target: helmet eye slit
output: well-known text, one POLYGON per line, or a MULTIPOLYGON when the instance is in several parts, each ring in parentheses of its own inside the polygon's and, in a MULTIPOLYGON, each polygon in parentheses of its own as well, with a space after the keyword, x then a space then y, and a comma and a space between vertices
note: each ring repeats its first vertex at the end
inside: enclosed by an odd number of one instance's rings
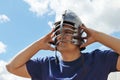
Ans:
POLYGON ((63 31, 64 34, 73 34, 74 32, 74 30, 70 28, 64 28, 63 31))
POLYGON ((70 28, 62 28, 62 30, 60 31, 60 29, 58 29, 55 31, 55 35, 59 35, 59 34, 73 34, 75 31, 73 29, 70 28), (62 32, 61 32, 62 31, 62 32))

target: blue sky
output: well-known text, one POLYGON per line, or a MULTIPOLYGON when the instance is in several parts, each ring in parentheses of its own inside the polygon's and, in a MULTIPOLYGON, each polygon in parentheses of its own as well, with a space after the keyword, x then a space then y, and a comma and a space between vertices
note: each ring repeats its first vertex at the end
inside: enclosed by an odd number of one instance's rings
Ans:
POLYGON ((44 15, 37 17, 39 16, 37 16, 33 13, 29 11, 29 5, 28 5, 23 1, 18 1, 20 0, 14 1, 16 0, 8 1, 7 4, 5 0, 1 1, 3 2, 0 2, 0 12, 1 12, 0 14, 4 14, 8 16, 10 20, 6 22, 0 23, 0 41, 4 43, 6 46, 6 52, 2 54, 0 54, 0 59, 6 60, 6 61, 10 60, 11 56, 12 57, 19 51, 34 41, 38 39, 48 33, 51 29, 48 24, 49 19, 50 20, 54 20, 54 15, 52 16, 44 15), (8 6, 5 6, 6 5, 8 6))
MULTIPOLYGON (((0 62, 1 64, 5 64, 12 59, 12 57, 16 55, 17 53, 18 52, 36 40, 48 33, 51 29, 51 25, 54 21, 59 19, 59 15, 66 9, 70 9, 75 11, 79 16, 83 22, 87 27, 95 29, 106 33, 113 36, 120 38, 120 23, 119 25, 120 18, 120 14, 119 16, 120 10, 120 1, 118 0, 113 1, 109 0, 103 1, 105 0, 75 0, 77 1, 71 0, 0 0, 0 62)), ((103 49, 108 49, 102 45, 101 45, 98 43, 97 43, 89 46, 88 47, 86 51, 90 51, 96 48, 103 49)), ((50 55, 54 55, 52 51, 40 51, 35 57, 50 55)), ((0 68, 4 70, 0 74, 4 75, 7 74, 3 68, 0 68)), ((0 77, 0 80, 8 80, 4 78, 6 77, 0 77)), ((13 78, 12 76, 11 80, 19 80, 19 78, 13 78)))

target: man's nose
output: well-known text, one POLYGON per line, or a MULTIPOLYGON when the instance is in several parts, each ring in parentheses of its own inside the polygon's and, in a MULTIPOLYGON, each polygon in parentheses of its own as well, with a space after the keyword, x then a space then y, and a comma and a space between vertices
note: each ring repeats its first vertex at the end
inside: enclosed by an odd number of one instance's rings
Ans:
POLYGON ((58 36, 57 39, 57 40, 68 39, 69 39, 69 36, 66 34, 62 34, 58 36))

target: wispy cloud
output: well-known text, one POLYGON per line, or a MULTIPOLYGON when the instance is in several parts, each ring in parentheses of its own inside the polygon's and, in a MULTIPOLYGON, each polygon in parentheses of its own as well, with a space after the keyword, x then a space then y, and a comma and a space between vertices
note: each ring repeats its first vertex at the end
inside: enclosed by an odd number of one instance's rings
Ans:
POLYGON ((120 80, 120 76, 119 78, 120 72, 113 72, 109 74, 108 79, 109 80, 120 80))
POLYGON ((45 14, 48 10, 48 6, 49 0, 25 0, 23 1, 27 2, 30 6, 29 10, 35 13, 39 16, 45 14))
POLYGON ((4 43, 0 41, 0 54, 3 53, 7 52, 6 51, 6 47, 7 47, 4 43))
POLYGON ((19 77, 9 73, 6 69, 5 66, 7 63, 7 62, 0 60, 0 80, 30 80, 30 79, 19 77))
POLYGON ((54 28, 53 25, 54 22, 50 21, 49 20, 48 25, 52 28, 54 28))
POLYGON ((4 14, 0 14, 0 23, 4 23, 10 21, 9 17, 4 14))
POLYGON ((23 0, 30 5, 30 11, 31 11, 37 14, 38 15, 42 15, 47 13, 48 14, 52 13, 53 15, 53 12, 56 16, 56 20, 62 11, 63 13, 63 10, 68 9, 70 9, 77 13, 82 20, 88 27, 93 28, 97 30, 105 32, 109 34, 109 33, 118 32, 120 31, 120 24, 119 26, 120 17, 119 12, 120 14, 120 0, 111 0, 113 1, 109 0, 74 0, 76 1, 72 0, 23 0))

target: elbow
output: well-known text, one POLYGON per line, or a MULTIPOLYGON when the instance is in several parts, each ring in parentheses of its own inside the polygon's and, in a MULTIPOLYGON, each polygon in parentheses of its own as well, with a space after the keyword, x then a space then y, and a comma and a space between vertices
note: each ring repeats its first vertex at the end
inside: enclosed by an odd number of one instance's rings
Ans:
POLYGON ((11 73, 14 73, 14 69, 11 64, 7 64, 6 67, 7 71, 11 73))

